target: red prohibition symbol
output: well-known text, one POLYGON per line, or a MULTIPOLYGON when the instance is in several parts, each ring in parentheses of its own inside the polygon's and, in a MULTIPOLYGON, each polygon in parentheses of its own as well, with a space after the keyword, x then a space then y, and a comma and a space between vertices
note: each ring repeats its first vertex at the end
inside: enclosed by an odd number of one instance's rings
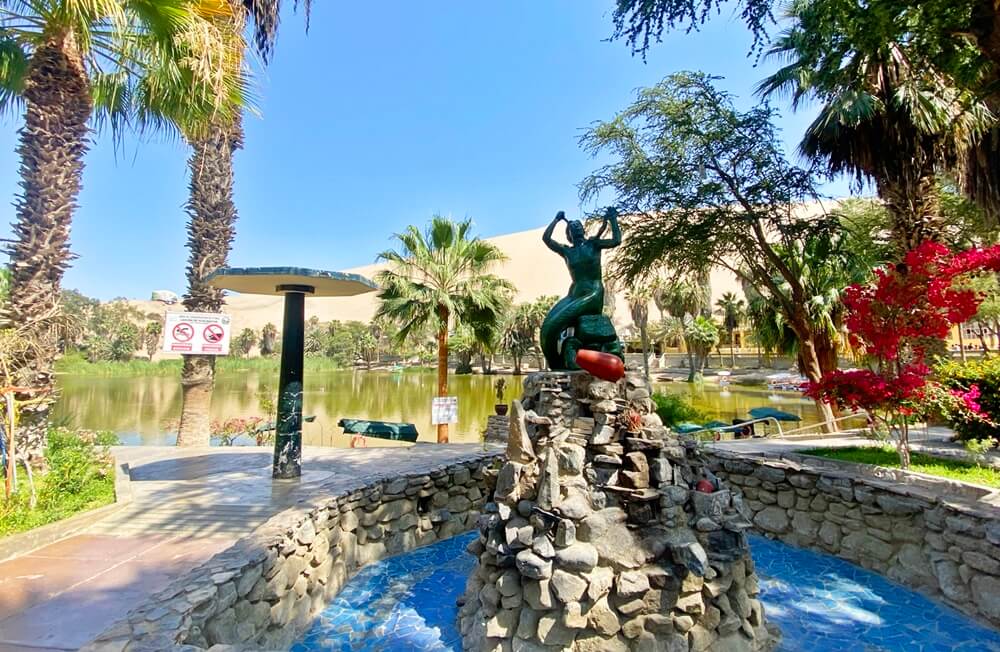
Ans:
POLYGON ((219 342, 223 339, 224 333, 222 326, 215 324, 210 324, 204 328, 203 334, 205 341, 209 343, 215 343, 219 342))
POLYGON ((172 330, 173 337, 177 340, 183 342, 190 341, 194 334, 194 329, 190 324, 184 323, 179 323, 174 326, 172 330))

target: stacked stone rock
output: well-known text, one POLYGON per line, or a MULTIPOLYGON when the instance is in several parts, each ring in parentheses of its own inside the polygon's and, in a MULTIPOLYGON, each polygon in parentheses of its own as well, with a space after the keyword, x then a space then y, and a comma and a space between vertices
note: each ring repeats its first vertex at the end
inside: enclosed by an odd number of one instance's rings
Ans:
POLYGON ((509 417, 506 415, 489 415, 487 422, 487 426, 484 435, 484 441, 488 443, 498 443, 505 444, 507 441, 510 427, 509 422, 509 417))
POLYGON ((768 650, 773 640, 766 628, 754 570, 743 531, 751 526, 739 498, 715 483, 710 494, 693 490, 700 479, 710 482, 693 442, 684 443, 664 428, 653 410, 648 384, 640 373, 630 372, 618 383, 599 380, 584 372, 533 373, 524 380, 524 396, 512 405, 507 461, 499 470, 495 492, 478 521, 479 537, 468 550, 479 559, 461 602, 459 622, 464 650, 570 650, 612 652, 618 650, 768 650))

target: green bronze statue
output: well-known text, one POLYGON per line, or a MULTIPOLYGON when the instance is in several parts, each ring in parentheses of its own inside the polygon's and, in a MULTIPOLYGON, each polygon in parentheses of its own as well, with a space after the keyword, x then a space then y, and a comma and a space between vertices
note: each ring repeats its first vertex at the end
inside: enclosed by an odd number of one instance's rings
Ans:
POLYGON ((579 368, 576 362, 576 354, 581 348, 613 354, 624 360, 622 345, 609 318, 603 314, 604 294, 601 259, 603 250, 618 246, 622 241, 616 210, 610 207, 606 212, 597 235, 588 239, 583 223, 577 220, 571 221, 566 219, 564 212, 560 211, 544 232, 543 241, 550 249, 563 257, 569 270, 572 281, 568 295, 553 306, 542 324, 540 334, 542 349, 550 370, 574 370, 579 368), (565 246, 553 240, 552 234, 559 221, 566 221, 566 236, 570 244, 565 246), (604 240, 603 235, 609 226, 611 230, 611 237, 604 240))

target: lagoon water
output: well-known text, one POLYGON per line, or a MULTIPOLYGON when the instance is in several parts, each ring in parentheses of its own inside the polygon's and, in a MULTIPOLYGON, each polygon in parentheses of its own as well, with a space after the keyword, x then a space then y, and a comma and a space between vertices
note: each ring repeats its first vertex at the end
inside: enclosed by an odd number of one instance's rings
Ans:
MULTIPOLYGON (((375 372, 343 370, 306 373, 304 414, 317 416, 316 422, 304 424, 304 441, 308 445, 345 447, 350 441, 335 424, 341 417, 412 422, 417 426, 421 441, 434 441, 435 432, 431 423, 430 400, 436 389, 436 375, 431 371, 375 372)), ((55 417, 70 426, 116 432, 124 445, 173 445, 181 404, 180 379, 174 376, 108 377, 60 375, 57 382, 61 394, 55 417)), ((657 383, 656 390, 683 395, 709 418, 730 422, 735 417, 746 418, 750 407, 770 406, 801 416, 803 425, 820 421, 813 403, 792 392, 772 392, 762 387, 730 386, 724 389, 708 382, 697 387, 683 382, 657 383)), ((477 442, 496 403, 491 385, 498 376, 464 375, 449 378, 451 393, 459 399, 459 423, 452 428, 452 442, 477 442)), ((233 417, 265 416, 258 405, 257 392, 272 394, 276 391, 276 374, 242 373, 225 373, 217 376, 211 418, 221 420, 233 417)), ((520 395, 521 377, 507 376, 507 401, 520 395)))

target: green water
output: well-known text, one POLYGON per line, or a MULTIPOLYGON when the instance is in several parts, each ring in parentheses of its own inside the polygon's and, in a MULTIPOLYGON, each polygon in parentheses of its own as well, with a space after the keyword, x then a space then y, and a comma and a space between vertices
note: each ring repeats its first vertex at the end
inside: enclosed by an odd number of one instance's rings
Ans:
POLYGON ((710 383, 696 385, 682 382, 654 383, 655 391, 680 395, 706 416, 705 420, 719 420, 730 424, 734 418, 749 419, 749 409, 757 407, 770 407, 801 417, 801 422, 782 424, 782 428, 789 429, 822 422, 822 416, 813 401, 803 397, 799 392, 773 391, 763 386, 747 386, 731 385, 723 387, 710 383))
MULTIPOLYGON (((335 424, 343 417, 415 423, 422 441, 435 441, 435 430, 431 423, 430 404, 437 386, 434 372, 369 372, 347 370, 316 372, 305 376, 304 414, 317 416, 315 423, 304 423, 304 440, 307 445, 349 446, 349 440, 335 424)), ((181 392, 178 378, 171 376, 121 377, 65 376, 59 376, 60 397, 55 416, 78 428, 116 431, 124 444, 140 445, 173 444, 181 406, 181 392)), ((745 418, 750 407, 768 405, 802 416, 804 424, 819 421, 814 404, 793 394, 769 392, 765 389, 730 386, 727 391, 710 384, 698 388, 682 383, 657 383, 657 390, 683 394, 709 417, 730 421, 735 415, 745 418)), ((458 397, 459 422, 450 429, 452 442, 477 442, 496 403, 492 387, 495 376, 464 375, 450 377, 451 394, 458 397)), ((212 407, 212 419, 222 420, 233 417, 263 416, 256 399, 259 389, 274 393, 277 379, 271 374, 227 373, 217 377, 212 407)), ((520 395, 521 378, 508 376, 507 401, 520 395)))

